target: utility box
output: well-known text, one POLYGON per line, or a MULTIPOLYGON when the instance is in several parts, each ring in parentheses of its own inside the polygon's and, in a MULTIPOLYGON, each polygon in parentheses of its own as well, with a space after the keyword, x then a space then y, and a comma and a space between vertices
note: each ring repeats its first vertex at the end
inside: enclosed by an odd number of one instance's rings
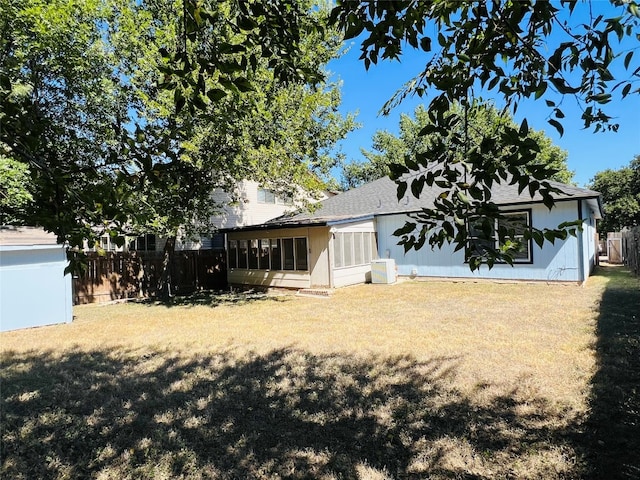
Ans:
POLYGON ((371 281, 375 284, 391 284, 396 282, 396 272, 395 261, 392 259, 379 259, 371 261, 371 281))

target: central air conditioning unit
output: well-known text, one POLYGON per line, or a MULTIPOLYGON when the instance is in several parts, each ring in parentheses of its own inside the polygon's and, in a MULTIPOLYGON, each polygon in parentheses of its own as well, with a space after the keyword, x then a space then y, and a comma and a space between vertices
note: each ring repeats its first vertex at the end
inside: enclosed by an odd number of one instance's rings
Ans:
POLYGON ((371 281, 375 284, 391 284, 396 282, 396 272, 395 261, 392 259, 379 259, 371 261, 371 281))

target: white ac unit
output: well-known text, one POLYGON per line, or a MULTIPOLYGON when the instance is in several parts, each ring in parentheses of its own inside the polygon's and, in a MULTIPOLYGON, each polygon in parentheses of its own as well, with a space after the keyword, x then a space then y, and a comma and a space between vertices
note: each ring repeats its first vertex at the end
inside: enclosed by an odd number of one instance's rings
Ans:
POLYGON ((391 284, 396 282, 396 272, 395 261, 392 259, 379 259, 371 261, 371 281, 375 284, 391 284))

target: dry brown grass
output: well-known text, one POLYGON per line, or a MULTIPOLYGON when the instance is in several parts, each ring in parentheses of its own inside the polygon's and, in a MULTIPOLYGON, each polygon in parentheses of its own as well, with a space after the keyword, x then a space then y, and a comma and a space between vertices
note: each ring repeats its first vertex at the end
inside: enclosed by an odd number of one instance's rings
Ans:
POLYGON ((339 290, 329 299, 283 296, 192 297, 167 304, 137 303, 76 307, 74 323, 2 334, 3 420, 2 475, 13 478, 362 478, 584 478, 597 472, 584 432, 593 404, 591 381, 598 372, 597 342, 598 306, 608 282, 606 275, 592 277, 585 287, 538 284, 407 282, 395 285, 363 285, 339 290))

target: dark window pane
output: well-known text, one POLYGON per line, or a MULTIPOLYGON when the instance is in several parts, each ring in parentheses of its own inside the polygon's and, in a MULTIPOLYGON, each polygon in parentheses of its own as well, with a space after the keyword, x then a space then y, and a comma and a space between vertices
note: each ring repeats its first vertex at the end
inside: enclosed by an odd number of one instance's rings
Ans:
POLYGON ((253 239, 249 241, 249 264, 248 262, 249 269, 258 269, 258 239, 253 239))
POLYGON ((294 242, 293 238, 288 238, 286 239, 282 239, 282 243, 284 263, 284 270, 295 270, 294 251, 294 242))
POLYGON ((212 235, 211 240, 212 249, 219 250, 223 250, 224 248, 224 243, 225 235, 221 233, 216 233, 212 235))
POLYGON ((296 270, 308 270, 307 251, 307 238, 295 238, 295 250, 296 270))
POLYGON ((237 268, 237 241, 235 240, 230 240, 228 244, 228 267, 231 268, 237 268))
POLYGON ((271 270, 282 270, 281 247, 281 239, 271 239, 271 270))
POLYGON ((239 240, 238 245, 238 268, 247 269, 248 244, 248 240, 239 240))
POLYGON ((270 241, 271 240, 267 239, 260 240, 259 257, 259 268, 267 271, 270 267, 269 257, 270 249, 270 241))
POLYGON ((517 249, 513 254, 514 261, 526 261, 530 260, 530 242, 524 240, 523 234, 530 228, 529 212, 509 212, 503 214, 503 218, 498 219, 499 234, 504 236, 505 240, 509 240, 520 243, 517 249))

